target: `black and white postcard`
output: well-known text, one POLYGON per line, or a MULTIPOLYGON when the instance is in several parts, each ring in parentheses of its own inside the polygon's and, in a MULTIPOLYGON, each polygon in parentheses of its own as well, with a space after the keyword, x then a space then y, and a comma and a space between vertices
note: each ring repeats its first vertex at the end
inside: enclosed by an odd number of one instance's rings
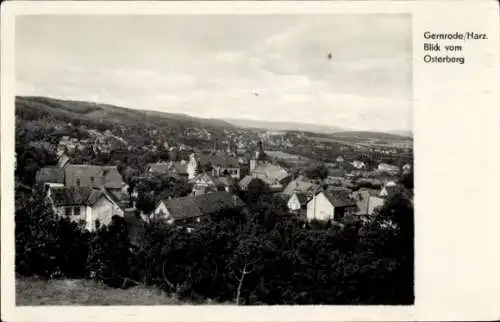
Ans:
POLYGON ((168 2, 14 1, 2 5, 2 321, 71 320, 307 321, 496 319, 500 316, 498 303, 500 256, 499 222, 500 165, 499 58, 498 4, 492 1, 354 1, 168 2))

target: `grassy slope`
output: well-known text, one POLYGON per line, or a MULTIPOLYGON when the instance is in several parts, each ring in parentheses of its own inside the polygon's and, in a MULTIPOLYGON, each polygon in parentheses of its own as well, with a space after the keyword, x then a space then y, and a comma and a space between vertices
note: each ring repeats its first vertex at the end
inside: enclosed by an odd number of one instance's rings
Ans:
POLYGON ((127 290, 121 289, 115 289, 95 282, 90 280, 70 280, 66 279, 45 281, 35 278, 18 278, 16 281, 16 305, 26 306, 41 305, 173 305, 183 304, 177 299, 167 296, 157 289, 138 286, 127 290))

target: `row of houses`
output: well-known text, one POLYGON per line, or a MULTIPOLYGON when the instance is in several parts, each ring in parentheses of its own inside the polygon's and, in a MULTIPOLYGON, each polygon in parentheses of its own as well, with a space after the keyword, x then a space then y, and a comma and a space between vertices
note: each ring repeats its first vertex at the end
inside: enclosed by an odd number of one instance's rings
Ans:
MULTIPOLYGON (((329 185, 325 189, 325 182, 312 182, 303 177, 292 180, 290 173, 285 169, 273 163, 263 150, 261 142, 251 156, 248 173, 240 179, 244 162, 231 153, 191 154, 189 160, 152 163, 147 166, 146 172, 149 176, 164 175, 174 176, 192 184, 192 191, 187 197, 160 199, 151 216, 142 214, 144 219, 162 218, 169 222, 188 224, 226 209, 243 209, 245 204, 235 195, 235 190, 248 191, 251 182, 257 179, 263 181, 274 193, 280 193, 286 198, 290 212, 308 220, 316 219, 321 220, 330 219, 335 221, 340 220, 347 215, 369 216, 374 214, 376 208, 381 206, 394 184, 386 183, 380 192, 370 189, 354 191, 329 185)), ((116 166, 74 165, 66 157, 56 166, 44 167, 38 171, 36 181, 45 184, 47 197, 53 207, 54 213, 85 223, 85 228, 91 230, 96 228, 96 220, 105 225, 109 224, 113 215, 122 217, 129 213, 135 213, 133 200, 135 192, 130 192, 116 166)))
POLYGON ((306 220, 331 220, 335 222, 342 222, 347 215, 356 220, 365 220, 376 214, 377 209, 383 206, 387 198, 404 189, 401 185, 397 184, 393 181, 386 182, 379 190, 375 189, 362 188, 355 191, 346 188, 329 186, 323 187, 314 183, 298 179, 290 183, 282 194, 287 201, 287 206, 290 212, 306 220))

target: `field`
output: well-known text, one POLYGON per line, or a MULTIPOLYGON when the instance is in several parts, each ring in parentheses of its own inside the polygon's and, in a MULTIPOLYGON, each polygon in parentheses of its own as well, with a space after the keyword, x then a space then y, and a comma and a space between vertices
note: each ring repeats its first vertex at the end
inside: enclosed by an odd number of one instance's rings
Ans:
POLYGON ((290 154, 285 152, 279 151, 266 150, 265 153, 271 157, 274 158, 294 161, 305 160, 303 161, 308 160, 308 159, 302 156, 290 154))
POLYGON ((50 305, 176 305, 185 304, 174 298, 168 296, 156 289, 139 286, 125 290, 112 288, 90 280, 77 280, 63 279, 47 281, 35 278, 18 278, 16 281, 16 305, 25 306, 50 305))

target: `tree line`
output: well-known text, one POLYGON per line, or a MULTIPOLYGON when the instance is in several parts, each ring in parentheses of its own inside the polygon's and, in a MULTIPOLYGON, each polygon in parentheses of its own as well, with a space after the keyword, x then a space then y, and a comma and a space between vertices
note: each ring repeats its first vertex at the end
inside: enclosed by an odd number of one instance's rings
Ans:
POLYGON ((76 223, 55 216, 43 197, 42 191, 37 191, 16 214, 16 271, 20 276, 36 275, 46 278, 85 278, 94 279, 115 287, 125 288, 140 284, 156 287, 192 303, 201 303, 206 299, 243 305, 276 304, 412 304, 414 299, 413 288, 413 205, 405 195, 396 195, 386 203, 371 223, 347 225, 343 228, 322 222, 303 223, 288 216, 265 195, 251 195, 246 200, 253 203, 246 213, 228 211, 213 217, 209 222, 190 231, 158 221, 147 223, 137 220, 135 228, 131 229, 130 221, 116 216, 110 225, 101 227, 95 232, 85 231, 76 223), (135 233, 141 230, 140 239, 135 233))

